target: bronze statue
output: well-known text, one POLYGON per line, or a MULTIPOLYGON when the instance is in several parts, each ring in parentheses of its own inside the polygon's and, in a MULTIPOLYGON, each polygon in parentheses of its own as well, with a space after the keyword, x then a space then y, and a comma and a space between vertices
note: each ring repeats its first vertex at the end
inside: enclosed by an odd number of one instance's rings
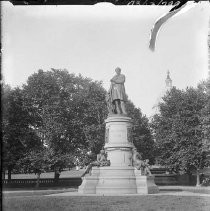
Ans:
POLYGON ((137 170, 141 170, 141 175, 150 175, 150 176, 152 175, 149 167, 149 159, 143 160, 142 159, 142 155, 141 157, 140 153, 138 153, 136 148, 134 148, 132 149, 133 153, 132 157, 133 165, 137 170))
POLYGON ((115 113, 116 114, 127 114, 125 106, 125 103, 127 99, 125 92, 124 81, 125 83, 125 77, 122 73, 121 75, 121 70, 118 66, 115 70, 116 74, 110 81, 111 81, 111 85, 109 91, 108 90, 107 102, 108 106, 109 114, 115 113))
POLYGON ((144 166, 143 173, 144 175, 148 175, 151 176, 152 175, 149 167, 149 159, 146 159, 144 162, 144 166))
POLYGON ((97 159, 98 160, 94 161, 88 165, 85 171, 82 175, 81 177, 82 177, 86 176, 84 175, 91 172, 93 166, 98 166, 96 167, 105 166, 110 166, 110 162, 111 161, 107 160, 107 153, 106 155, 105 150, 100 150, 100 152, 101 153, 97 154, 97 159))
POLYGON ((132 149, 133 153, 132 157, 133 165, 137 170, 142 170, 143 172, 144 161, 142 159, 142 155, 141 157, 140 153, 138 153, 136 148, 134 148, 132 149))

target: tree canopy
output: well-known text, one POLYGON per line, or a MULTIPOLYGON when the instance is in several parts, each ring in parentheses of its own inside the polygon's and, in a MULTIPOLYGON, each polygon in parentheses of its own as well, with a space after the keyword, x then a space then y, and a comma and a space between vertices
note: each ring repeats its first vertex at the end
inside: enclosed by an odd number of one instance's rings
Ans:
POLYGON ((43 140, 44 144, 51 148, 58 154, 74 153, 75 155, 80 155, 81 150, 85 149, 94 153, 98 153, 103 144, 104 134, 104 123, 103 121, 107 113, 105 99, 105 91, 100 82, 85 78, 80 75, 78 76, 71 74, 66 70, 51 69, 51 71, 46 71, 40 70, 29 77, 27 83, 23 88, 26 100, 25 105, 30 113, 31 117, 34 121, 33 127, 38 131, 43 140))
POLYGON ((3 164, 3 169, 7 169, 9 171, 9 175, 16 164, 17 161, 22 158, 27 151, 33 148, 35 148, 41 145, 40 140, 35 131, 30 127, 31 121, 27 111, 25 110, 23 105, 24 101, 22 90, 19 88, 12 89, 12 88, 3 84, 2 95, 2 113, 3 111, 2 120, 2 132, 3 142, 2 147, 3 154, 2 158, 3 164))
POLYGON ((149 159, 151 164, 153 164, 155 160, 155 156, 154 152, 155 148, 154 141, 152 136, 148 118, 144 115, 142 113, 140 109, 135 107, 135 106, 129 99, 127 103, 127 108, 128 116, 132 118, 133 124, 133 142, 139 153, 141 153, 143 159, 149 159))
POLYGON ((176 172, 180 172, 182 173, 186 172, 190 172, 194 169, 198 170, 208 165, 206 146, 203 142, 203 127, 202 114, 204 109, 207 102, 207 96, 205 90, 200 88, 201 87, 195 88, 190 87, 185 90, 180 90, 174 87, 163 97, 163 101, 159 105, 159 114, 154 115, 151 126, 152 126, 155 140, 156 142, 156 155, 159 159, 160 163, 168 167, 176 172))

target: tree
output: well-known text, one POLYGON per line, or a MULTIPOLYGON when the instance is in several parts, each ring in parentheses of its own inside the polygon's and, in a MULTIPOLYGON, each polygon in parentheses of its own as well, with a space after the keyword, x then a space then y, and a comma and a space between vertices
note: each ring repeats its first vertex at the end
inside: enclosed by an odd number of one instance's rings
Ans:
POLYGON ((149 159, 151 164, 153 164, 155 160, 154 149, 154 141, 152 137, 150 127, 148 118, 144 115, 143 116, 140 109, 135 107, 133 103, 129 100, 128 99, 127 105, 126 103, 127 107, 128 117, 129 115, 132 119, 133 123, 133 140, 134 144, 137 149, 141 154, 144 160, 145 159, 149 159))
POLYGON ((15 166, 17 161, 24 155, 24 153, 32 148, 40 145, 40 141, 34 130, 30 126, 31 121, 26 110, 24 109, 23 104, 24 99, 20 88, 13 89, 7 85, 3 85, 3 90, 2 97, 3 105, 2 110, 3 116, 2 121, 3 147, 2 152, 3 150, 2 162, 3 160, 3 169, 8 171, 8 179, 11 180, 11 173, 15 166))
POLYGON ((166 166, 175 172, 188 173, 192 172, 194 170, 198 171, 207 165, 207 161, 206 157, 205 148, 202 141, 203 137, 202 132, 202 126, 201 113, 204 106, 206 102, 206 96, 205 92, 201 89, 197 88, 188 88, 185 90, 179 90, 174 87, 163 98, 163 102, 160 103, 159 106, 160 113, 155 115, 153 118, 152 125, 153 130, 157 148, 156 155, 159 159, 162 165, 166 166))
POLYGON ((73 157, 71 153, 65 154, 60 154, 59 152, 55 153, 54 151, 47 147, 43 147, 45 146, 39 148, 33 149, 25 154, 18 162, 17 164, 19 168, 23 169, 24 173, 34 173, 37 175, 37 179, 36 186, 38 188, 40 184, 40 177, 41 173, 48 171, 52 169, 55 170, 55 174, 54 179, 55 179, 55 183, 57 183, 60 175, 61 170, 68 165, 73 165, 73 157))
POLYGON ((202 108, 201 115, 202 127, 203 139, 204 143, 206 146, 206 150, 208 155, 210 155, 210 70, 209 73, 207 80, 199 84, 198 88, 203 92, 206 94, 206 102, 203 109, 202 108))
POLYGON ((55 183, 57 183, 61 172, 64 168, 69 167, 69 168, 73 166, 74 166, 74 162, 75 156, 70 152, 69 152, 65 154, 61 152, 55 152, 53 149, 47 148, 45 151, 48 162, 48 169, 54 170, 54 175, 55 183))
POLYGON ((80 151, 86 149, 90 150, 94 153, 98 153, 104 142, 104 118, 107 112, 105 100, 105 96, 106 92, 100 82, 90 80, 92 79, 82 77, 81 75, 77 76, 73 74, 69 74, 67 70, 61 70, 53 69, 50 71, 46 71, 40 70, 29 77, 27 83, 23 88, 24 95, 26 99, 25 106, 30 114, 31 118, 33 121, 33 128, 38 131, 43 142, 45 144, 52 150, 59 153, 64 154, 71 152, 76 154, 80 151))
POLYGON ((21 168, 23 169, 24 173, 33 173, 37 174, 37 179, 36 186, 38 189, 40 182, 40 177, 41 173, 49 169, 49 161, 48 156, 47 149, 43 148, 38 148, 40 149, 35 149, 30 151, 27 153, 26 153, 24 157, 18 161, 17 165, 22 167, 21 168))

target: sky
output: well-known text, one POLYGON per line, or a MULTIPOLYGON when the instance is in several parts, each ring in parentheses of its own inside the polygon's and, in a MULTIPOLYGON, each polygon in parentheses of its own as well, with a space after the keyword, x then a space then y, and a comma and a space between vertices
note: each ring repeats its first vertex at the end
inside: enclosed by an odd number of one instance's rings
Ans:
POLYGON ((184 89, 188 86, 195 86, 208 75, 208 50, 207 46, 208 26, 210 10, 209 4, 205 2, 199 3, 194 7, 187 11, 172 18, 166 23, 162 27, 158 35, 156 46, 156 50, 153 52, 148 48, 151 29, 158 18, 171 9, 171 6, 115 6, 108 3, 91 6, 14 6, 8 2, 2 2, 2 69, 4 82, 14 87, 26 83, 29 76, 40 69, 47 71, 51 68, 67 69, 70 73, 81 74, 94 80, 98 80, 103 81, 103 85, 106 90, 109 88, 111 79, 115 73, 115 68, 119 66, 126 77, 125 88, 129 99, 149 117, 154 113, 153 107, 157 102, 165 87, 165 82, 167 71, 169 70, 173 85, 180 89, 184 89))

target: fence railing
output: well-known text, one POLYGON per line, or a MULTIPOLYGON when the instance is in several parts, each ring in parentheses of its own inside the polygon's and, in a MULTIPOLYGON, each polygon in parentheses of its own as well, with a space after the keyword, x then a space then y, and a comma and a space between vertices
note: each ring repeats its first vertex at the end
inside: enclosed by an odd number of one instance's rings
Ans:
MULTIPOLYGON (((157 185, 195 185, 196 183, 196 178, 197 177, 193 176, 190 178, 186 175, 174 175, 158 174, 153 175, 155 176, 154 180, 157 185)), ((39 182, 39 186, 42 187, 57 187, 55 186, 64 187, 77 187, 81 185, 82 181, 83 180, 79 177, 73 177, 69 178, 59 178, 59 180, 56 180, 52 178, 40 178, 39 182)), ((13 179, 9 181, 8 179, 3 179, 2 182, 2 187, 5 188, 26 188, 35 187, 37 182, 37 179, 13 179)))
MULTIPOLYGON (((70 178, 61 178, 58 180, 56 180, 52 178, 44 178, 39 179, 40 188, 41 187, 49 187, 56 186, 69 187, 76 186, 74 187, 81 185, 82 181, 83 180, 79 177, 75 177, 70 178)), ((2 187, 5 188, 10 188, 27 187, 33 187, 36 185, 37 181, 37 179, 13 179, 9 180, 7 179, 3 179, 2 182, 2 187)))

